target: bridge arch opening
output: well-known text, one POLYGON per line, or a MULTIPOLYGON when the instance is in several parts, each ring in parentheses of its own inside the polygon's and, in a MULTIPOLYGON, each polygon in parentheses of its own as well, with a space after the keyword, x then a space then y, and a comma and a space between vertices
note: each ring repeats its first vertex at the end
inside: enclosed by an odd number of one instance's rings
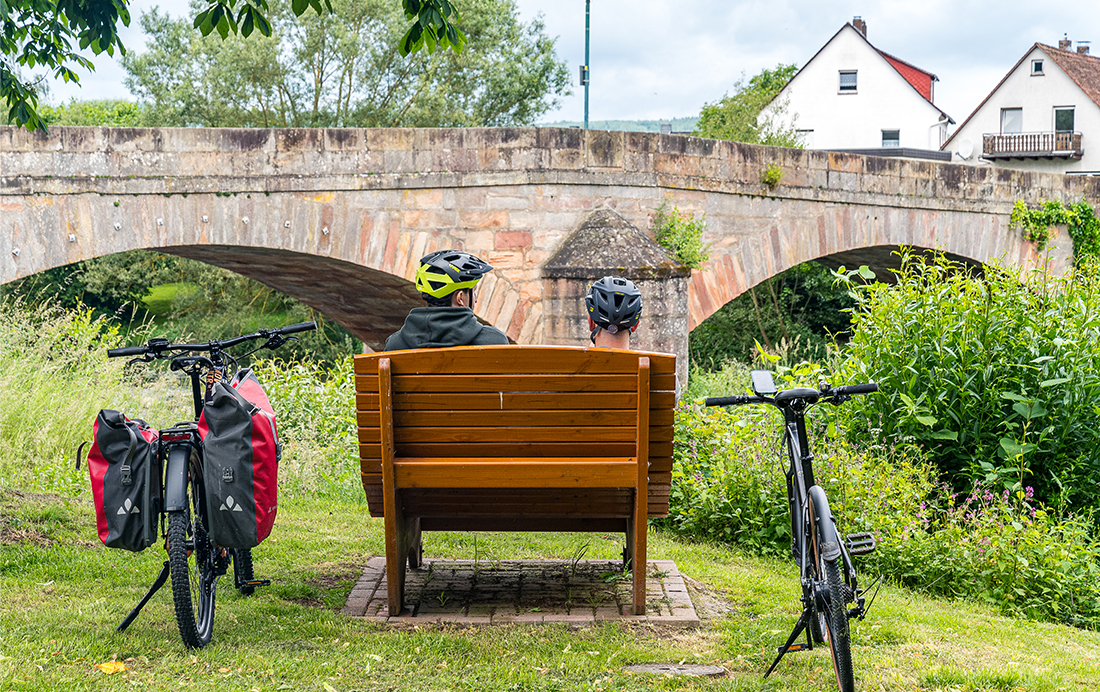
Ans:
MULTIPOLYGON (((0 292, 26 296, 36 302, 48 301, 65 305, 81 302, 106 312, 121 310, 124 304, 142 300, 148 289, 157 289, 151 304, 139 306, 154 314, 166 314, 188 302, 176 296, 178 291, 203 293, 194 283, 222 281, 223 276, 204 276, 202 272, 166 260, 171 256, 189 259, 226 270, 259 283, 271 290, 266 296, 292 298, 302 306, 284 305, 296 319, 309 319, 315 313, 344 329, 329 333, 328 340, 353 338, 371 348, 380 348, 387 336, 400 328, 410 308, 424 306, 412 283, 390 273, 335 259, 275 249, 234 246, 199 245, 144 248, 108 255, 45 270, 1 287, 0 292), (89 262, 110 258, 118 261, 89 266, 89 262), (174 300, 178 301, 175 308, 166 304, 174 300)), ((254 285, 236 288, 241 294, 228 297, 243 304, 266 300, 254 285)), ((343 350, 359 351, 359 345, 350 343, 343 350)), ((238 306, 223 304, 222 311, 231 312, 238 306)), ((265 310, 252 303, 252 312, 262 314, 265 310)), ((273 313, 286 312, 274 307, 273 313)))
POLYGON ((771 353, 797 360, 816 360, 824 357, 829 347, 845 341, 851 323, 848 311, 856 305, 846 288, 835 284, 833 272, 842 267, 849 271, 866 266, 874 272, 876 282, 896 283, 896 271, 901 269, 903 249, 911 255, 930 257, 942 256, 959 271, 981 276, 985 265, 971 258, 928 248, 881 245, 828 255, 787 268, 759 281, 730 299, 692 329, 689 335, 689 354, 693 365, 715 371, 731 358, 748 364, 754 360, 757 342, 771 353))

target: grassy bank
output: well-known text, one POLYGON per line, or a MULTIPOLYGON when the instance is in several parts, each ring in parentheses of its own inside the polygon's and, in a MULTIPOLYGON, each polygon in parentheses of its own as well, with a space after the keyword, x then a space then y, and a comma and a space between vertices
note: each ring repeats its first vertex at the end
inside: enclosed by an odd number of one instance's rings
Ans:
MULTIPOLYGON (((338 614, 368 555, 383 553, 382 526, 357 502, 295 498, 283 502, 272 538, 255 551, 258 574, 275 582, 247 600, 224 586, 219 595, 214 642, 199 652, 186 651, 180 643, 167 590, 157 595, 125 635, 113 629, 145 591, 164 557, 156 546, 138 555, 104 549, 95 536, 93 511, 87 499, 29 493, 9 488, 0 490, 3 542, 0 546, 0 690, 142 689, 147 690, 454 690, 831 690, 830 664, 825 649, 788 656, 766 684, 760 677, 797 616, 796 574, 791 563, 748 557, 727 547, 685 541, 657 531, 652 537, 650 557, 672 559, 693 582, 693 598, 705 617, 702 628, 684 631, 613 624, 574 630, 559 626, 451 627, 389 628, 338 614), (715 679, 648 677, 621 672, 626 663, 679 661, 722 665, 729 674, 715 679), (94 666, 113 659, 125 662, 127 672, 107 676, 94 666)), ((853 654, 859 690, 1088 690, 1100 679, 1100 633, 1001 617, 980 605, 936 600, 887 586, 880 595, 868 619, 854 628, 853 654)), ((479 554, 500 557, 555 557, 567 560, 588 537, 567 535, 477 534, 479 554)), ((474 534, 427 534, 426 551, 430 556, 472 558, 474 534)), ((620 546, 611 541, 592 541, 587 557, 614 558, 620 546)))

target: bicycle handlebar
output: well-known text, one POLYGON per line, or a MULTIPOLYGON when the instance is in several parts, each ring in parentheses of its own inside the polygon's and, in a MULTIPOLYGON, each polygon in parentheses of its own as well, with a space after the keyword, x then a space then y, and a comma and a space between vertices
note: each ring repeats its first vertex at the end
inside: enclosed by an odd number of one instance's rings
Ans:
MULTIPOLYGON (((834 387, 823 386, 821 390, 808 390, 814 392, 821 397, 821 401, 837 404, 841 403, 854 395, 861 395, 879 392, 879 387, 877 383, 868 383, 864 384, 848 385, 834 387)), ((709 397, 704 400, 704 406, 736 406, 752 404, 770 404, 781 408, 784 404, 777 403, 774 398, 746 394, 733 396, 709 397)), ((815 395, 811 404, 818 400, 815 395)), ((792 401, 792 398, 785 401, 792 401)))
MULTIPOLYGON (((165 339, 152 339, 146 345, 108 349, 108 357, 138 356, 151 355, 155 357, 167 357, 167 352, 178 351, 182 352, 197 351, 209 351, 222 350, 244 342, 261 338, 270 339, 287 335, 316 329, 318 324, 314 321, 310 321, 272 329, 262 329, 255 333, 231 338, 224 340, 212 340, 206 343, 196 344, 171 344, 165 339)), ((277 345, 281 345, 285 342, 280 340, 277 345)))
POLYGON ((879 387, 877 383, 868 383, 866 384, 850 385, 837 387, 831 390, 832 393, 840 396, 851 395, 861 395, 879 392, 879 387))
POLYGON ((317 329, 317 324, 314 320, 309 322, 300 323, 283 327, 277 330, 282 334, 290 334, 317 329))
POLYGON ((141 355, 146 352, 146 346, 139 346, 137 347, 125 347, 108 349, 107 354, 109 358, 126 356, 141 355))

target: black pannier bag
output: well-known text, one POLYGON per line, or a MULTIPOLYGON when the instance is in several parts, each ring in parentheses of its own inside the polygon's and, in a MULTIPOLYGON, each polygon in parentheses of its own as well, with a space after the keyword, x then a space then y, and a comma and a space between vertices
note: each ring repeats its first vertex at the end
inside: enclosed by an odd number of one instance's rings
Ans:
POLYGON ((204 445, 204 481, 210 538, 218 546, 229 548, 251 548, 260 544, 270 533, 275 520, 277 507, 277 476, 281 447, 277 435, 273 410, 253 370, 246 368, 238 371, 228 386, 220 382, 215 385, 212 400, 206 404, 198 422, 198 429, 204 445))
POLYGON ((131 420, 118 411, 105 409, 99 412, 93 430, 93 442, 88 458, 88 466, 97 518, 97 528, 100 539, 108 547, 138 552, 152 545, 158 538, 158 521, 161 509, 161 472, 159 460, 159 433, 140 420, 131 420))

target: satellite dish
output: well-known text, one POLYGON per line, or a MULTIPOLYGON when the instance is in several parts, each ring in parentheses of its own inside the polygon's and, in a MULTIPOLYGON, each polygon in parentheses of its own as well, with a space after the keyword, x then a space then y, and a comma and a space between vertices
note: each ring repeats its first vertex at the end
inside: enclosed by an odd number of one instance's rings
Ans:
POLYGON ((974 152, 974 146, 972 141, 968 139, 965 139, 960 142, 957 153, 965 160, 969 160, 972 156, 974 152))

